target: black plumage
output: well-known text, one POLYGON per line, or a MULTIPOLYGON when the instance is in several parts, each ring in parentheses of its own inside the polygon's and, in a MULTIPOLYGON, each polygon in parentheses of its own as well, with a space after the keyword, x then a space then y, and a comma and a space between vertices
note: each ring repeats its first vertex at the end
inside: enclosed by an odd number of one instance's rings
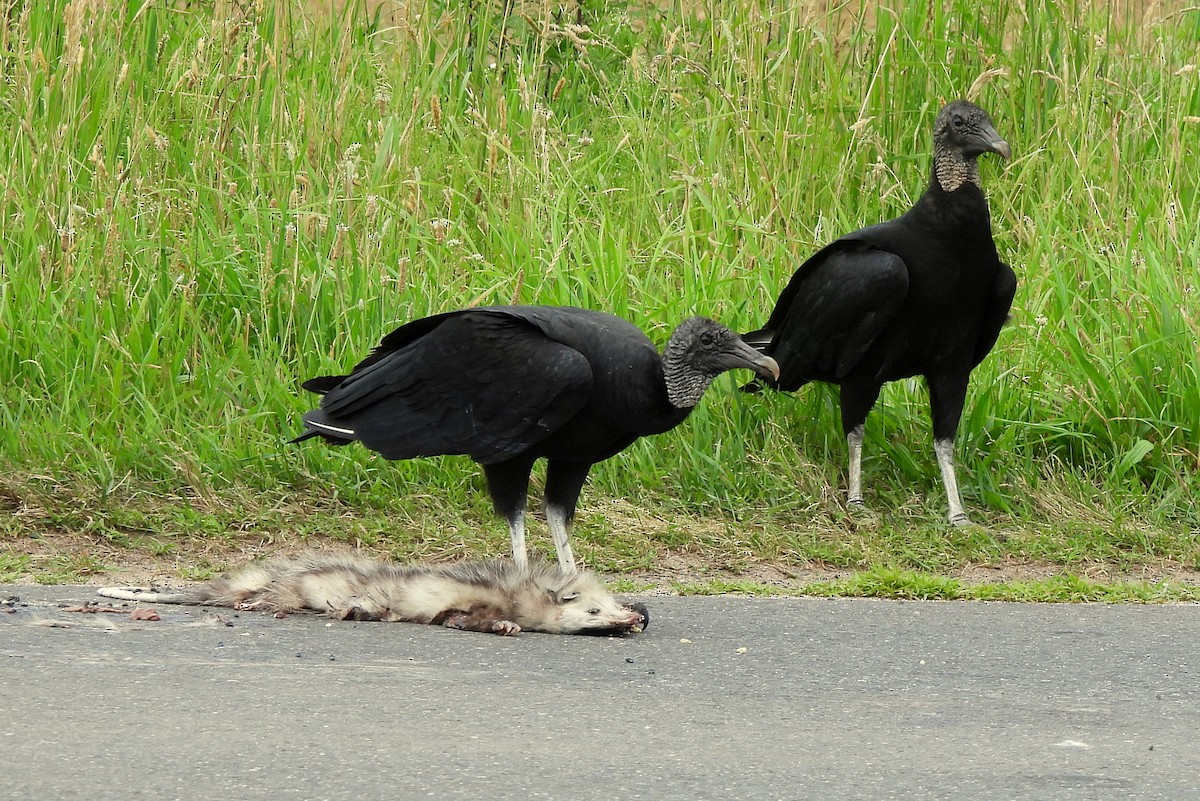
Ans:
POLYGON ((392 460, 436 455, 465 454, 482 465, 494 508, 508 522, 514 559, 525 564, 524 519, 530 470, 538 457, 548 459, 545 487, 546 516, 561 566, 575 570, 567 533, 582 486, 592 465, 618 453, 642 436, 664 432, 682 423, 715 377, 734 368, 751 368, 763 376, 778 377, 778 366, 717 322, 695 316, 677 326, 661 356, 641 329, 608 313, 568 307, 510 306, 459 310, 413 321, 391 332, 349 375, 314 378, 302 386, 324 396, 319 407, 302 417, 309 429, 293 441, 319 436, 338 445, 356 441, 392 460))
POLYGON ((974 104, 961 100, 947 104, 934 121, 932 178, 928 188, 908 212, 899 217, 846 235, 820 250, 795 271, 764 328, 744 337, 777 360, 782 375, 769 385, 790 392, 813 380, 839 384, 842 423, 850 451, 849 504, 861 506, 861 450, 865 420, 884 383, 917 375, 925 376, 929 391, 936 454, 948 498, 950 523, 970 525, 959 495, 954 469, 953 444, 963 408, 970 374, 992 348, 1010 309, 1017 283, 1012 269, 1000 261, 992 238, 989 210, 979 177, 977 157, 988 152, 1010 158, 1010 146, 997 134, 987 114, 974 104))

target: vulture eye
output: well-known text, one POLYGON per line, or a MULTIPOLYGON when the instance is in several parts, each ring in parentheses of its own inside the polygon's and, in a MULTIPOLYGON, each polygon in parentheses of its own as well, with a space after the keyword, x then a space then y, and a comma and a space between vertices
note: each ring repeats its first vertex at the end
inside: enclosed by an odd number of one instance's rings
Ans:
POLYGON ((699 339, 700 344, 705 348, 709 348, 713 346, 715 342, 715 335, 711 332, 705 331, 700 334, 699 339))
POLYGON ((952 123, 955 129, 962 129, 966 123, 966 120, 960 115, 954 115, 952 123))

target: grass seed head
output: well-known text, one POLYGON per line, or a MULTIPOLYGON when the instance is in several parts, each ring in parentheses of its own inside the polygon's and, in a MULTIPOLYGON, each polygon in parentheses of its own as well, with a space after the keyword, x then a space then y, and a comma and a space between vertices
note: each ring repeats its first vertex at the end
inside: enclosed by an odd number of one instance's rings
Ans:
POLYGON ((430 99, 431 127, 435 131, 441 129, 442 117, 442 110, 440 101, 437 95, 433 95, 430 99))

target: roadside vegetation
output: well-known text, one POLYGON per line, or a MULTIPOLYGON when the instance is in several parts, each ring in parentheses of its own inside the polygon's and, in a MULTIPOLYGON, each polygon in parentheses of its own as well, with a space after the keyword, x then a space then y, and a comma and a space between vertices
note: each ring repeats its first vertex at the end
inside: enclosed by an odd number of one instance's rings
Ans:
MULTIPOLYGON (((796 265, 834 235, 902 213, 928 183, 930 123, 944 101, 967 95, 988 110, 1015 157, 981 161, 998 245, 1020 280, 1011 323, 974 377, 959 438, 960 481, 976 530, 947 527, 921 382, 889 384, 868 423, 863 472, 869 514, 849 517, 844 507, 845 455, 834 390, 813 385, 794 395, 742 395, 739 375, 719 381, 685 424, 594 468, 572 539, 583 562, 632 587, 870 595, 1061 600, 1195 600, 1200 558, 1200 12, 1192 5, 990 0, 832 5, 814 2, 513 4, 435 0, 317 12, 288 2, 0 2, 0 511, 0 580, 79 581, 134 560, 152 561, 180 578, 203 578, 259 552, 340 542, 403 560, 506 554, 507 531, 491 514, 478 469, 463 457, 388 464, 361 449, 286 444, 315 398, 298 389, 303 378, 346 370, 395 325, 418 316, 479 303, 551 303, 606 309, 634 321, 661 344, 679 319, 701 312, 742 331, 759 326, 796 265), (779 581, 745 578, 765 566, 779 581)), ((530 544, 551 553, 543 525, 533 522, 530 544)))

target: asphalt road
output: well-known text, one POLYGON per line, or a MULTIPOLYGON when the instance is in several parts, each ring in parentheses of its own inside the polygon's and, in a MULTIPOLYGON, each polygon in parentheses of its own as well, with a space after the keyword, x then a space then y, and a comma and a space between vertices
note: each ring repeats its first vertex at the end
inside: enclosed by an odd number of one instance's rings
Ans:
POLYGON ((1200 799, 1200 606, 1037 605, 800 599, 647 597, 654 620, 647 632, 619 639, 526 634, 504 637, 413 625, 340 622, 304 615, 278 620, 265 615, 159 606, 161 622, 134 622, 123 616, 62 612, 57 606, 93 600, 91 587, 0 587, 0 598, 17 595, 22 602, 0 616, 0 800, 341 799, 522 799, 688 799, 963 799, 980 800, 1200 799))

